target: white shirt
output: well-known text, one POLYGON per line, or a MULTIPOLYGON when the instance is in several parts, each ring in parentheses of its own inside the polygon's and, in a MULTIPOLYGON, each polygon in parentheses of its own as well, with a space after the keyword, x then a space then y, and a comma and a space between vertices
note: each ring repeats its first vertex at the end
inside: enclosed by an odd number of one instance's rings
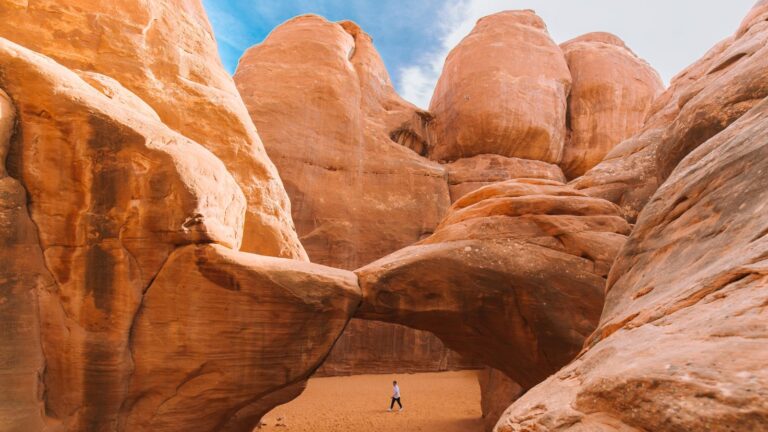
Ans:
POLYGON ((394 385, 393 388, 393 398, 399 398, 400 396, 400 390, 398 385, 394 385))

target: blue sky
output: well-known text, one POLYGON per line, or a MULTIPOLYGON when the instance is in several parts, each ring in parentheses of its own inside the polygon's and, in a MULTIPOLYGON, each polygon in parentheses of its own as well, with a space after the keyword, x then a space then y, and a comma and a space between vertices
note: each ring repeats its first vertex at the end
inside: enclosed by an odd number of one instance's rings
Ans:
POLYGON ((316 13, 334 21, 350 19, 358 23, 373 39, 386 64, 396 88, 406 99, 426 108, 447 52, 469 32, 478 18, 505 9, 533 9, 543 17, 555 42, 561 42, 591 31, 608 31, 618 35, 639 55, 647 60, 658 70, 665 81, 701 56, 716 42, 733 33, 756 0, 644 0, 640 2, 627 0, 262 0, 203 0, 215 32, 223 62, 230 72, 234 72, 239 58, 245 49, 262 41, 274 27, 294 16, 306 13, 316 13))

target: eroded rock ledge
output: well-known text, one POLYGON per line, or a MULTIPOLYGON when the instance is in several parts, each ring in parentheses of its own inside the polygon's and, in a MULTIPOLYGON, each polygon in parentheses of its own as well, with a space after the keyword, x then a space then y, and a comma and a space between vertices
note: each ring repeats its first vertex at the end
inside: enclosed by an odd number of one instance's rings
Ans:
POLYGON ((395 322, 434 332, 451 348, 504 372, 526 388, 533 386, 570 361, 581 348, 584 340, 594 329, 602 309, 605 281, 611 263, 630 231, 630 226, 620 215, 618 207, 604 200, 591 198, 561 183, 543 180, 514 180, 480 188, 457 201, 434 234, 426 239, 357 270, 363 292, 363 301, 357 317, 395 322))

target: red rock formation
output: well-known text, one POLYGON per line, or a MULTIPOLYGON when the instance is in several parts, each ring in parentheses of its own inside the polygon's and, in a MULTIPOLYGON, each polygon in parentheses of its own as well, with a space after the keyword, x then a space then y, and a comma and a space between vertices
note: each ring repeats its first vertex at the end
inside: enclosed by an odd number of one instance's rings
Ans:
POLYGON ((245 199, 222 163, 206 150, 140 112, 127 109, 88 85, 74 73, 49 59, 3 39, 0 48, 0 86, 12 97, 18 109, 20 126, 8 162, 10 173, 22 182, 30 197, 30 216, 38 228, 40 245, 56 284, 41 291, 42 344, 46 357, 44 381, 47 412, 60 419, 72 418, 76 428, 102 427, 113 421, 122 401, 131 366, 128 337, 143 292, 176 245, 213 240, 236 248, 240 244, 245 199))
POLYGON ((357 317, 395 322, 434 332, 449 347, 502 371, 526 388, 535 385, 572 359, 596 324, 602 307, 605 278, 615 255, 629 232, 629 225, 619 215, 618 208, 607 201, 591 198, 557 182, 530 179, 504 182, 482 188, 461 198, 431 237, 379 260, 357 271, 363 291, 363 301, 357 317))
POLYGON ((571 83, 571 77, 562 52, 549 36, 542 20, 531 11, 506 11, 480 19, 472 31, 448 56, 430 105, 430 110, 435 117, 430 127, 434 131, 430 158, 449 161, 484 154, 496 154, 504 156, 538 160, 555 164, 561 161, 566 132, 566 100, 571 83))
POLYGON ((417 112, 417 108, 403 101, 394 93, 385 69, 368 36, 351 23, 336 24, 317 16, 308 15, 295 18, 276 28, 263 43, 249 49, 240 61, 235 77, 237 85, 272 157, 279 169, 293 203, 293 216, 301 239, 313 261, 342 268, 355 268, 407 245, 432 232, 449 204, 444 169, 392 141, 390 135, 417 112))
POLYGON ((402 325, 357 319, 353 319, 335 345, 325 362, 316 372, 315 376, 331 376, 373 373, 404 373, 433 372, 450 370, 479 368, 482 364, 469 358, 464 358, 455 352, 448 349, 439 339, 429 332, 416 330, 402 325))
POLYGON ((565 183, 565 177, 559 166, 539 161, 505 157, 497 155, 480 155, 468 158, 463 158, 451 163, 443 165, 448 173, 448 180, 452 202, 473 191, 490 184, 518 178, 536 178, 561 182, 565 183))
POLYGON ((766 6, 762 3, 757 5, 735 35, 716 45, 700 60, 678 75, 672 82, 669 89, 657 99, 642 130, 610 151, 604 161, 573 182, 573 186, 591 195, 604 198, 618 204, 627 218, 634 220, 656 190, 681 159, 692 150, 723 130, 768 95, 768 82, 765 78, 768 68, 768 27, 766 6))
POLYGON ((690 430, 725 431, 763 431, 768 429, 768 371, 765 367, 768 312, 766 302, 768 295, 768 214, 764 211, 768 182, 768 100, 764 100, 730 126, 691 152, 677 167, 641 212, 634 230, 610 273, 607 299, 600 325, 588 342, 585 354, 531 391, 511 406, 495 429, 500 432, 553 430, 582 431, 651 430, 660 432, 690 430))
POLYGON ((266 258, 236 251, 242 241, 247 202, 233 176, 215 155, 190 139, 170 129, 146 103, 114 79, 89 73, 78 74, 45 56, 0 37, 0 84, 17 108, 19 125, 8 148, 7 140, 12 122, 6 98, 0 99, 0 156, 8 155, 8 173, 0 179, 0 257, 13 257, 0 269, 0 322, 15 328, 5 336, 10 341, 25 340, 0 350, 0 356, 13 358, 13 375, 0 374, 3 385, 13 386, 0 401, 2 430, 109 431, 215 430, 250 431, 261 414, 295 396, 331 348, 359 301, 359 290, 353 273, 295 261, 266 258), (214 242, 218 246, 192 246, 214 242))
POLYGON ((300 384, 317 368, 348 321, 359 301, 359 290, 354 273, 301 262, 242 253, 220 246, 189 246, 175 251, 146 293, 132 336, 132 352, 135 364, 129 395, 123 409, 128 412, 122 422, 125 431, 251 431, 261 417, 275 406, 295 398, 304 389, 300 384), (263 400, 264 396, 284 390, 288 392, 277 399, 263 400))
POLYGON ((573 81, 568 107, 568 122, 570 135, 564 148, 563 160, 560 164, 568 178, 576 178, 600 162, 613 147, 636 133, 642 126, 653 101, 663 90, 663 85, 657 73, 644 61, 640 59, 616 36, 606 33, 590 33, 561 44, 573 81))
POLYGON ((524 393, 522 387, 505 375, 504 373, 494 369, 485 367, 478 375, 478 380, 481 390, 481 405, 483 421, 486 431, 491 432, 501 416, 508 407, 524 393))
MULTIPOLYGON (((243 244, 243 251, 304 259, 306 255, 296 237, 290 217, 290 204, 274 167, 267 156, 232 79, 222 67, 211 29, 199 0, 168 0, 148 2, 121 0, 100 2, 72 0, 48 0, 20 3, 9 0, 0 2, 0 20, 14 25, 0 27, 0 36, 48 56, 71 69, 84 71, 90 76, 85 80, 91 83, 101 75, 127 89, 122 94, 133 93, 154 110, 162 121, 172 129, 206 147, 225 163, 243 191, 248 202, 243 244)), ((106 91, 110 97, 115 97, 114 92, 106 91)))
MULTIPOLYGON (((278 169, 293 203, 293 215, 301 240, 313 262, 348 269, 356 268, 419 240, 432 232, 450 203, 444 169, 405 147, 420 151, 425 147, 424 123, 430 116, 403 100, 395 93, 385 68, 369 37, 352 22, 333 23, 317 16, 307 15, 292 19, 275 29, 263 43, 248 50, 240 61, 235 77, 236 83, 278 169)), ((379 323, 374 324, 352 321, 321 374, 427 370, 447 364, 449 353, 438 339, 429 334, 379 323), (413 344, 426 345, 426 350, 413 344), (368 350, 358 350, 363 344, 368 350)))
POLYGON ((44 409, 38 380, 44 369, 44 361, 40 343, 40 319, 37 308, 38 291, 49 288, 53 282, 50 274, 45 267, 34 224, 29 217, 25 190, 16 179, 8 176, 5 167, 5 159, 10 146, 10 141, 15 124, 15 111, 7 95, 0 90, 0 263, 0 327, 2 331, 3 342, 0 346, 0 386, 3 390, 0 394, 0 430, 13 431, 35 431, 43 429, 43 422, 39 413, 44 409))

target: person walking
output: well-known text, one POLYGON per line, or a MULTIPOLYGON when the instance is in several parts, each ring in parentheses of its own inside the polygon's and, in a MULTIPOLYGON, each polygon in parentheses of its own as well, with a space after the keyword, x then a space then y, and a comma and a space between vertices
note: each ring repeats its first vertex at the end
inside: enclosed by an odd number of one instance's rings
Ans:
POLYGON ((393 381, 393 394, 391 399, 391 403, 389 408, 388 411, 392 411, 392 410, 396 401, 399 406, 399 411, 403 411, 403 406, 400 399, 401 395, 400 394, 400 390, 397 381, 393 381))

